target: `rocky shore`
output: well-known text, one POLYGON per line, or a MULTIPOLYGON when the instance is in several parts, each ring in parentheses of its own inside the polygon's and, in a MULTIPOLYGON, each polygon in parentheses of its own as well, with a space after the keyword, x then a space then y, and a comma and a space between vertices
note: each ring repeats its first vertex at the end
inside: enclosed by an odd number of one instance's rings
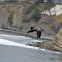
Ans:
POLYGON ((55 43, 51 42, 32 42, 32 44, 27 44, 34 47, 36 47, 41 48, 47 50, 53 51, 62 52, 62 48, 60 48, 57 46, 53 44, 55 43))
POLYGON ((32 44, 28 44, 28 45, 41 48, 48 50, 60 52, 62 52, 62 30, 61 28, 54 38, 52 42, 48 41, 49 42, 32 42, 32 44))

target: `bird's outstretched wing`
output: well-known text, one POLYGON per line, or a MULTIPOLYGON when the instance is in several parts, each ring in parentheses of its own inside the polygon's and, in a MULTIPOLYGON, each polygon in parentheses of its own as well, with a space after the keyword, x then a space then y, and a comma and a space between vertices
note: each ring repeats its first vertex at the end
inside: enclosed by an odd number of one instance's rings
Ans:
POLYGON ((31 27, 31 28, 27 33, 33 32, 36 31, 35 27, 31 27))
POLYGON ((36 31, 36 29, 31 29, 33 30, 29 30, 28 33, 36 31))

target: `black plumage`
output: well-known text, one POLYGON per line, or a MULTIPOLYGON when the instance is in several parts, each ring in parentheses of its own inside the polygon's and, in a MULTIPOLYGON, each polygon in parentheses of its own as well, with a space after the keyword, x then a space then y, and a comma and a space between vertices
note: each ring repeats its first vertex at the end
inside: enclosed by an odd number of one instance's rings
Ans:
POLYGON ((37 39, 39 39, 41 35, 42 31, 45 31, 41 28, 37 27, 38 28, 34 27, 30 27, 32 28, 28 31, 28 33, 32 32, 36 32, 37 34, 37 39))

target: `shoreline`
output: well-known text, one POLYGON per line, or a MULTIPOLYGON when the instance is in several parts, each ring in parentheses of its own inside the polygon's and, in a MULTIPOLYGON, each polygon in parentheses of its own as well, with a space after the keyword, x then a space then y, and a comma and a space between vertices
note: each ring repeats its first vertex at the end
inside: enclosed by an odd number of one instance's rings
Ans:
MULTIPOLYGON (((53 44, 53 42, 49 42, 53 40, 53 38, 51 38, 41 37, 40 40, 44 40, 42 39, 47 40, 49 41, 43 42, 45 41, 41 42, 32 42, 32 44, 26 44, 26 45, 34 47, 38 47, 38 48, 47 50, 57 52, 61 52, 62 54, 62 49, 53 44)), ((36 35, 29 35, 29 34, 16 31, 5 29, 0 29, 0 31, 5 32, 16 34, 29 37, 35 39, 36 39, 36 35)))
POLYGON ((48 42, 50 41, 46 42, 32 42, 32 44, 28 44, 29 46, 38 47, 38 48, 47 50, 51 51, 58 52, 62 53, 62 48, 59 47, 53 44, 53 42, 48 42))
MULTIPOLYGON (((36 36, 36 34, 27 34, 27 32, 23 32, 22 30, 18 30, 20 31, 16 30, 6 29, 0 29, 0 31, 11 33, 12 33, 24 36, 31 37, 29 38, 37 39, 36 36)), ((42 35, 40 38, 40 40, 45 40, 43 39, 51 41, 54 39, 54 36, 52 36, 42 35)))

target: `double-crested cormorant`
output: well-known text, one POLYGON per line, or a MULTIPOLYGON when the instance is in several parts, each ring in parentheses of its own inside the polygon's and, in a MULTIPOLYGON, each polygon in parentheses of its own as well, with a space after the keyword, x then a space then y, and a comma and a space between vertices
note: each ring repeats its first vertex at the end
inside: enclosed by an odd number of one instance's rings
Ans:
POLYGON ((32 27, 31 28, 28 32, 28 33, 33 32, 35 31, 37 34, 37 39, 39 39, 41 35, 41 32, 44 31, 42 28, 36 27, 38 28, 32 27))

